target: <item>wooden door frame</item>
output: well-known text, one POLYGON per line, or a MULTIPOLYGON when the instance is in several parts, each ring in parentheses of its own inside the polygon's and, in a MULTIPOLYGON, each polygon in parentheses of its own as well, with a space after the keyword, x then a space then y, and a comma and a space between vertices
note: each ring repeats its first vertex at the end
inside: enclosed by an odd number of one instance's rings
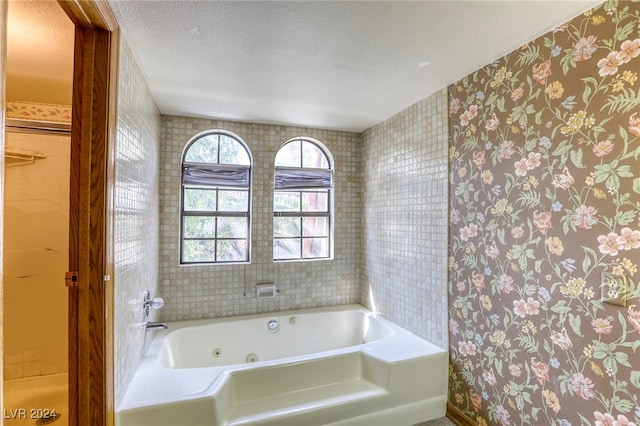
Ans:
MULTIPOLYGON (((3 276, 4 250, 3 246, 4 242, 4 178, 5 166, 4 162, 5 142, 5 136, 6 90, 6 42, 7 32, 8 2, 4 1, 0 1, 0 176, 2 176, 2 183, 0 183, 0 318, 4 318, 4 308, 3 295, 4 287, 3 276)), ((4 336, 4 325, 0 325, 0 361, 4 361, 4 348, 3 344, 4 336)), ((3 405, 4 386, 4 380, 0 380, 0 405, 3 405)), ((0 379, 4 378, 3 366, 4 362, 0 362, 0 379)), ((4 420, 0 417, 0 426, 4 420)))
POLYGON ((114 165, 112 156, 115 145, 118 42, 118 24, 107 2, 103 0, 57 0, 75 26, 74 66, 72 106, 69 270, 78 272, 77 286, 69 287, 69 426, 91 426, 113 425, 115 412, 113 353, 114 342, 113 323, 113 238, 112 211, 114 165))

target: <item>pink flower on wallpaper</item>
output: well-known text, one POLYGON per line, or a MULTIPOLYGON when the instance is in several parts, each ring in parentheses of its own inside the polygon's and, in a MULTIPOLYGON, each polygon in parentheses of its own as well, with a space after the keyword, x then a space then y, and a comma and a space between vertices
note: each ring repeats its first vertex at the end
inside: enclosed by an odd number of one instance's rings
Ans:
POLYGON ((621 65, 627 63, 632 59, 640 55, 640 38, 633 40, 626 40, 621 44, 620 49, 621 49, 617 54, 617 59, 621 65))
POLYGON ((540 303, 536 300, 531 297, 528 297, 524 307, 525 307, 525 311, 527 315, 535 315, 539 314, 539 311, 540 303))
POLYGON ((520 238, 524 236, 524 230, 522 226, 516 226, 511 230, 511 234, 514 239, 516 239, 520 238))
POLYGON ((614 52, 609 53, 607 57, 603 58, 598 61, 597 65, 600 69, 599 70, 599 76, 603 77, 616 74, 618 70, 620 63, 617 58, 618 52, 614 51, 614 52))
POLYGON ((495 112, 491 118, 487 119, 485 126, 485 130, 490 131, 494 131, 499 127, 500 123, 500 122, 496 116, 495 112))
POLYGON ((636 426, 635 423, 631 422, 625 415, 620 414, 617 416, 617 420, 614 420, 613 425, 614 426, 636 426))
POLYGON ((471 105, 468 110, 467 110, 461 114, 460 119, 460 123, 463 127, 468 125, 470 122, 472 120, 477 116, 478 112, 478 106, 476 105, 471 105))
POLYGON ((522 318, 526 317, 526 311, 525 306, 526 302, 522 299, 518 300, 514 300, 513 303, 514 308, 513 313, 522 318))
POLYGON ((604 413, 604 414, 598 411, 594 411, 595 422, 595 426, 613 426, 615 419, 612 415, 608 413, 604 413))
POLYGON ((532 298, 533 297, 528 297, 526 301, 523 299, 513 301, 514 313, 522 318, 523 318, 527 315, 536 315, 539 313, 539 309, 540 303, 532 298))
POLYGON ((640 117, 637 117, 637 113, 633 113, 629 118, 629 131, 634 135, 638 137, 640 137, 640 117))
POLYGON ((574 223, 578 228, 585 229, 590 229, 599 222, 596 216, 598 210, 591 206, 581 205, 575 211, 572 217, 574 223))
POLYGON ((567 333, 566 328, 563 327, 561 331, 554 330, 551 334, 551 340, 562 349, 565 350, 572 348, 573 344, 567 333))
POLYGON ((497 383, 497 381, 494 374, 492 370, 485 370, 483 373, 483 377, 487 384, 491 386, 495 386, 497 383))
POLYGON ((465 342, 458 342, 458 347, 461 355, 464 356, 472 356, 476 354, 476 346, 473 342, 469 341, 465 342))
POLYGON ((573 185, 575 181, 573 177, 570 173, 568 169, 565 167, 562 174, 554 174, 552 184, 554 187, 559 188, 566 190, 573 185))
POLYGON ((515 167, 517 176, 526 176, 529 171, 534 169, 540 166, 540 158, 542 155, 538 152, 530 152, 527 158, 523 158, 517 161, 512 165, 515 167))
POLYGON ((461 240, 466 241, 467 241, 471 238, 475 237, 478 233, 478 227, 476 224, 472 223, 460 229, 460 236, 461 240))
POLYGON ((473 408, 475 412, 479 412, 480 411, 482 407, 481 403, 482 401, 481 396, 477 394, 474 390, 475 389, 470 389, 469 396, 469 398, 472 404, 473 408))
POLYGON ((451 335, 454 336, 458 334, 459 330, 459 325, 457 321, 455 320, 450 320, 449 325, 449 330, 451 335))
POLYGON ((596 238, 599 244, 599 249, 600 253, 604 254, 608 254, 611 256, 616 256, 618 253, 618 245, 616 241, 619 236, 615 233, 611 232, 606 235, 601 235, 596 238))
POLYGON ((455 114, 457 114, 461 107, 461 102, 459 98, 455 98, 450 101, 450 105, 449 110, 452 115, 455 114))
POLYGON ((603 157, 609 154, 613 151, 614 145, 612 141, 608 139, 607 140, 597 143, 593 148, 594 155, 597 157, 603 157))
POLYGON ((552 228, 551 221, 551 212, 543 212, 539 213, 536 210, 533 214, 533 222, 535 227, 544 235, 548 229, 552 228))
POLYGON ((591 58, 593 53, 597 50, 596 41, 596 37, 592 35, 591 36, 583 37, 575 44, 572 54, 573 59, 577 62, 585 61, 591 58))
POLYGON ((457 209, 452 209, 450 215, 450 220, 452 224, 458 224, 461 219, 460 211, 457 209))
POLYGON ((596 318, 591 321, 591 324, 594 330, 597 334, 608 334, 612 331, 613 327, 608 319, 598 318, 596 318))
POLYGON ((625 415, 619 414, 616 420, 611 414, 607 413, 601 413, 597 411, 593 413, 596 421, 594 426, 635 426, 635 423, 630 421, 625 415))
POLYGON ((504 140, 500 145, 499 153, 501 158, 505 160, 511 158, 511 157, 514 153, 514 142, 510 140, 504 140))
POLYGON ((460 178, 464 178, 467 174, 468 172, 466 167, 462 166, 463 167, 460 167, 458 171, 458 175, 460 178))
POLYGON ((487 246, 485 250, 485 254, 489 257, 495 259, 499 256, 500 253, 495 242, 495 241, 491 243, 493 244, 487 246))
POLYGON ((529 170, 526 163, 526 161, 524 158, 514 163, 515 170, 515 174, 518 176, 526 176, 529 170))
POLYGON ((528 170, 532 170, 540 166, 541 162, 540 159, 542 154, 538 153, 532 152, 530 153, 529 153, 526 161, 526 165, 528 170))
POLYGON ((522 374, 522 369, 520 365, 509 364, 509 370, 512 376, 516 378, 520 377, 522 374))
POLYGON ((501 274, 499 278, 498 285, 499 288, 502 293, 508 294, 512 291, 514 290, 513 282, 514 282, 513 278, 505 274, 501 274))
POLYGON ((500 423, 503 426, 509 426, 512 424, 510 419, 510 415, 506 409, 501 405, 497 405, 495 413, 497 419, 500 423))
POLYGON ((549 59, 539 64, 534 65, 533 69, 533 73, 532 78, 541 84, 546 84, 546 78, 552 74, 551 67, 551 63, 549 59))
POLYGON ((485 155, 485 151, 478 151, 473 153, 473 159, 472 161, 474 164, 478 169, 482 169, 483 166, 486 162, 485 155))
POLYGON ((484 273, 479 273, 475 271, 473 272, 472 273, 472 281, 477 291, 481 291, 485 286, 485 285, 484 281, 485 277, 484 273))
POLYGON ((595 386, 591 379, 585 376, 581 373, 575 373, 569 381, 571 385, 574 392, 579 396, 586 400, 594 398, 594 394, 593 389, 595 386))
POLYGON ((636 332, 640 333, 640 311, 636 311, 636 305, 630 305, 628 309, 627 318, 629 322, 634 328, 636 332))
POLYGON ((513 101, 515 102, 519 100, 524 94, 524 88, 521 86, 513 90, 510 96, 513 101))
POLYGON ((620 235, 616 237, 616 243, 619 250, 627 250, 636 249, 640 248, 640 231, 631 229, 627 227, 622 228, 620 235))
POLYGON ((531 368, 539 384, 542 385, 547 381, 549 381, 549 365, 539 361, 538 362, 536 357, 532 357, 530 364, 531 368))

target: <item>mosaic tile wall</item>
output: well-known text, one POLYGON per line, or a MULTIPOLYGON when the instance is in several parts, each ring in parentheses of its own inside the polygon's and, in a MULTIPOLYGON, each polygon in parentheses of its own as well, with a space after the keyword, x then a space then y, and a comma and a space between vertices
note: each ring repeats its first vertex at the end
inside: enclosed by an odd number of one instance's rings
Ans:
POLYGON ((447 125, 447 91, 443 89, 382 123, 364 132, 363 163, 364 203, 364 240, 363 279, 361 303, 377 311, 390 320, 442 347, 448 347, 447 326, 447 161, 448 130, 447 125))
POLYGON ((145 339, 144 320, 141 307, 143 290, 149 289, 153 295, 157 295, 158 271, 158 202, 158 171, 160 131, 160 114, 150 94, 143 76, 136 63, 124 38, 121 38, 120 51, 117 123, 115 197, 114 201, 115 217, 114 265, 115 307, 115 389, 116 403, 120 401, 142 357, 145 339))
POLYGON ((167 303, 161 312, 163 320, 169 321, 250 314, 263 312, 353 303, 358 303, 360 294, 361 222, 362 191, 360 181, 361 135, 352 133, 284 126, 252 124, 194 118, 163 116, 160 179, 160 276, 161 294, 167 303), (252 218, 251 265, 201 265, 179 266, 179 214, 181 157, 184 147, 195 134, 208 129, 222 129, 233 132, 245 141, 253 155, 252 218), (275 153, 284 142, 296 136, 306 136, 321 140, 331 152, 335 160, 335 255, 333 260, 280 263, 272 262, 273 181, 275 153), (279 290, 279 297, 257 301, 255 297, 255 284, 274 281, 279 290))

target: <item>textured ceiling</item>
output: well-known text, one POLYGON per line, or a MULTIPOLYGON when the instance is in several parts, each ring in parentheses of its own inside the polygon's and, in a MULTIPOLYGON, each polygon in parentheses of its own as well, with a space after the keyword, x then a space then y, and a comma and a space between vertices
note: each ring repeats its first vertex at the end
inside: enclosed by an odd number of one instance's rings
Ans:
POLYGON ((266 123, 279 123, 355 131, 361 131, 386 119, 414 103, 595 5, 596 1, 425 1, 403 2, 296 1, 290 2, 266 1, 125 1, 111 0, 111 4, 161 111, 167 114, 219 118, 266 123))
MULTIPOLYGON (((161 111, 169 114, 361 131, 382 121, 416 102, 599 3, 593 0, 553 1, 371 1, 266 1, 108 0, 161 111)), ((55 1, 9 0, 8 74, 51 84, 70 84, 72 29, 55 1)))

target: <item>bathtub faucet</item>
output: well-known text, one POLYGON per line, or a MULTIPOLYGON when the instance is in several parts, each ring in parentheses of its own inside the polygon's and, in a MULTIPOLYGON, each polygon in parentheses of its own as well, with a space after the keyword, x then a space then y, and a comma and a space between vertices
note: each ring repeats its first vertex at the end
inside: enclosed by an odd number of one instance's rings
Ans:
POLYGON ((161 322, 152 322, 150 321, 146 323, 146 331, 153 331, 163 329, 167 329, 168 327, 169 326, 165 323, 161 322))

